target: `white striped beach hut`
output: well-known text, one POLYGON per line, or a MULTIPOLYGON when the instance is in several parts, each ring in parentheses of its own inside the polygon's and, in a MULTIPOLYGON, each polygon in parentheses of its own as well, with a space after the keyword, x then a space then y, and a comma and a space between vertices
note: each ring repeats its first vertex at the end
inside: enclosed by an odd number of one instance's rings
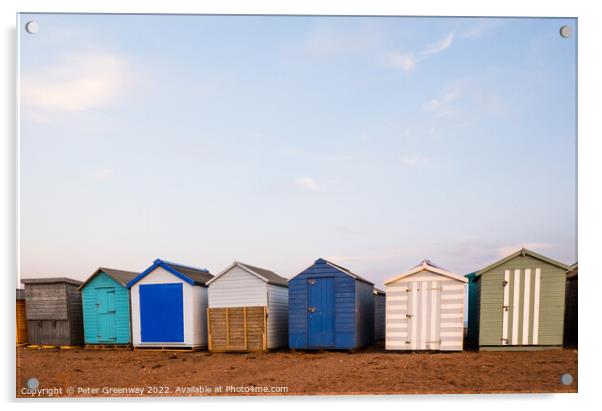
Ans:
POLYGON ((408 271, 386 281, 386 342, 385 346, 387 350, 404 350, 461 351, 463 347, 465 288, 466 279, 462 276, 449 272, 426 259, 408 271))

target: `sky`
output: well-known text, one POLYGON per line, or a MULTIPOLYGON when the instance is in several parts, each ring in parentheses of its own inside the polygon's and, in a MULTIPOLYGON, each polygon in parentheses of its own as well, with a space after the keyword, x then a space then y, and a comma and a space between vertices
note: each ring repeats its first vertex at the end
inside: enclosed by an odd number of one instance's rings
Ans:
POLYGON ((576 19, 353 17, 101 15, 20 14, 19 21, 19 274, 21 278, 63 276, 84 280, 100 266, 141 272, 157 258, 207 268, 216 275, 236 260, 270 269, 291 279, 319 258, 326 258, 373 281, 378 286, 426 258, 455 273, 466 275, 524 247, 571 265, 576 261, 576 35, 563 39, 558 30, 564 24, 576 31, 576 19), (23 27, 29 20, 38 22, 38 32, 30 35, 23 27))

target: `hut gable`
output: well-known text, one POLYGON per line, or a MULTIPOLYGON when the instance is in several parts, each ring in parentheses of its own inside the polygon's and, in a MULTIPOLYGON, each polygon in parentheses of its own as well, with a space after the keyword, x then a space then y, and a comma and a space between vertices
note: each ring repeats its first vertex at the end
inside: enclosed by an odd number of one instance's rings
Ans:
POLYGON ((268 306, 267 281, 248 269, 243 265, 235 263, 208 282, 209 290, 209 308, 239 307, 252 306, 268 306))
POLYGON ((272 271, 262 268, 239 262, 234 262, 227 268, 220 273, 208 281, 207 281, 206 285, 209 285, 214 282, 219 278, 230 273, 237 268, 246 272, 254 276, 260 280, 266 283, 286 287, 288 287, 288 280, 285 278, 280 276, 272 271))
POLYGON ((83 289, 83 288, 97 276, 103 274, 113 279, 117 284, 127 288, 128 283, 136 278, 141 273, 103 267, 99 267, 83 284, 80 285, 79 290, 83 289))
POLYGON ((150 267, 129 282, 126 287, 130 288, 135 284, 143 279, 158 268, 160 268, 172 274, 191 285, 200 285, 204 286, 206 282, 213 278, 213 277, 206 268, 196 268, 176 263, 174 263, 160 259, 156 259, 150 267))

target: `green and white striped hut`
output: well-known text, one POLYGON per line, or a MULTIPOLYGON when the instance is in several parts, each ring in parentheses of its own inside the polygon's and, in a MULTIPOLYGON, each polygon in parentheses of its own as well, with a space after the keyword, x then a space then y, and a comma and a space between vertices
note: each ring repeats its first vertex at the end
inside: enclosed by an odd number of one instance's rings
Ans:
POLYGON ((565 277, 568 266, 559 262, 523 248, 518 251, 478 271, 466 275, 469 281, 468 340, 477 344, 481 350, 536 350, 562 347, 565 298, 565 277))

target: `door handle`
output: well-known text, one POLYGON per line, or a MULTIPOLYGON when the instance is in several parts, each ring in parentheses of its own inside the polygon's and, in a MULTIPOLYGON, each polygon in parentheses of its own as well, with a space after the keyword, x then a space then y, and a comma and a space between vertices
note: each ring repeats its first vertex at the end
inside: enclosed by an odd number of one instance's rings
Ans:
POLYGON ((308 307, 308 312, 312 313, 316 312, 316 308, 314 307, 308 307))

